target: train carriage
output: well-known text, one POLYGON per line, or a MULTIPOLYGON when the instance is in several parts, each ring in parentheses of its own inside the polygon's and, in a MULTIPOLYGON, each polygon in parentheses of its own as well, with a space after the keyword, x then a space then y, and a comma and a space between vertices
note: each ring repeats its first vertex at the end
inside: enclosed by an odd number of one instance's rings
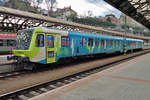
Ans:
POLYGON ((15 44, 16 34, 2 34, 1 32, 0 37, 0 54, 2 54, 11 53, 14 45, 15 44))
MULTIPOLYGON (((50 29, 42 27, 37 27, 35 28, 27 29, 19 31, 17 34, 16 47, 13 51, 14 56, 10 58, 23 62, 29 62, 45 64, 54 63, 59 61, 59 59, 68 57, 72 57, 88 55, 103 53, 123 52, 124 48, 124 43, 125 39, 121 37, 108 36, 95 34, 81 33, 82 32, 66 31, 62 30, 50 29)), ((127 38, 126 40, 127 50, 136 49, 140 49, 143 41, 142 40, 134 39, 127 38)))

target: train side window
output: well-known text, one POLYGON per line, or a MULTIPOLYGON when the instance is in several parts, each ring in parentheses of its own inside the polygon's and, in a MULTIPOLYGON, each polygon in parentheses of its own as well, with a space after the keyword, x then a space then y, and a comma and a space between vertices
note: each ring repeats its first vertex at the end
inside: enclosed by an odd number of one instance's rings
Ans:
POLYGON ((69 46, 70 42, 70 38, 67 36, 62 36, 61 39, 61 46, 69 46))
POLYGON ((85 46, 86 44, 86 38, 80 38, 80 42, 81 46, 85 46))
POLYGON ((7 46, 14 46, 15 41, 13 40, 7 40, 7 46))
POLYGON ((104 45, 104 39, 102 39, 101 44, 103 47, 104 45))
POLYGON ((95 41, 95 45, 98 46, 99 46, 99 39, 96 39, 95 41))
POLYGON ((3 40, 0 40, 0 46, 1 46, 5 45, 3 44, 3 40))
POLYGON ((113 40, 110 40, 110 45, 113 46, 113 40))
POLYGON ((54 36, 50 35, 48 35, 47 38, 47 47, 50 48, 54 48, 54 36))
POLYGON ((39 34, 38 36, 37 34, 36 42, 36 46, 39 47, 44 47, 44 35, 43 34, 39 34))
POLYGON ((90 38, 88 40, 88 46, 93 46, 93 40, 94 39, 90 38))
POLYGON ((117 40, 115 40, 115 44, 117 48, 117 40))
POLYGON ((106 47, 110 46, 109 45, 109 40, 106 40, 106 47))

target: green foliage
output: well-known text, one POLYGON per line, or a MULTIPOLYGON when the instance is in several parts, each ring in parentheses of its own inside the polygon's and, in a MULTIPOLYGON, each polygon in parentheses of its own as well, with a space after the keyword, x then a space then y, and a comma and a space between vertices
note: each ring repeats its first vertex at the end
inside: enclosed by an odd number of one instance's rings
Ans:
POLYGON ((125 24, 121 25, 122 30, 123 29, 127 29, 126 30, 130 28, 128 27, 132 27, 131 26, 127 24, 125 24))
POLYGON ((121 28, 126 30, 127 32, 131 32, 129 29, 130 28, 132 28, 132 32, 134 34, 143 34, 145 36, 150 36, 150 31, 145 31, 147 32, 143 31, 146 29, 142 27, 138 27, 127 25, 128 24, 124 24, 120 26, 122 27, 121 28))
POLYGON ((144 36, 150 36, 150 31, 146 32, 144 32, 144 36))
POLYGON ((75 22, 88 25, 97 26, 98 27, 99 26, 107 28, 109 27, 112 28, 116 27, 116 24, 106 21, 108 22, 105 22, 101 21, 97 18, 88 17, 86 18, 82 18, 72 17, 72 21, 75 22))
POLYGON ((23 10, 24 11, 37 12, 37 8, 30 6, 30 3, 29 2, 25 2, 20 0, 10 0, 3 5, 3 6, 8 7, 10 7, 16 9, 23 10))

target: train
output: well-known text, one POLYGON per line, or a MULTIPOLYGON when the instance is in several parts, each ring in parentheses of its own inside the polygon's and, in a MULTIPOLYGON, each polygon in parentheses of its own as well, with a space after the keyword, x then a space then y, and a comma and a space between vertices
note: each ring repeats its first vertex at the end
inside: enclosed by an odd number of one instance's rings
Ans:
MULTIPOLYGON (((143 47, 143 40, 137 39, 128 38, 112 36, 109 36, 97 34, 84 33, 80 32, 63 30, 53 29, 48 28, 44 27, 33 27, 35 28, 31 28, 18 31, 16 41, 16 46, 14 50, 13 48, 13 56, 7 58, 10 60, 14 59, 18 61, 19 62, 25 63, 24 66, 28 63, 32 64, 36 63, 41 64, 47 64, 56 63, 61 59, 77 57, 91 55, 109 53, 113 53, 118 52, 123 53, 125 49, 127 51, 137 49, 142 49, 143 47)), ((30 68, 27 69, 31 69, 34 67, 29 65, 30 68)))
POLYGON ((12 53, 12 50, 15 44, 16 36, 16 34, 8 34, 0 33, 0 54, 7 54, 12 53))

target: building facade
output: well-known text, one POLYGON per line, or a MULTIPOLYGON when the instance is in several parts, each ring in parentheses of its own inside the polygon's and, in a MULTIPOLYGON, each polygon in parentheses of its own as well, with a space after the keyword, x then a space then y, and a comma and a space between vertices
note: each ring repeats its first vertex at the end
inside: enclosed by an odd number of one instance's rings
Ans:
POLYGON ((71 7, 70 5, 69 7, 65 7, 61 9, 59 7, 55 12, 56 18, 61 19, 66 21, 70 20, 69 17, 73 15, 77 15, 77 11, 76 13, 71 7))

